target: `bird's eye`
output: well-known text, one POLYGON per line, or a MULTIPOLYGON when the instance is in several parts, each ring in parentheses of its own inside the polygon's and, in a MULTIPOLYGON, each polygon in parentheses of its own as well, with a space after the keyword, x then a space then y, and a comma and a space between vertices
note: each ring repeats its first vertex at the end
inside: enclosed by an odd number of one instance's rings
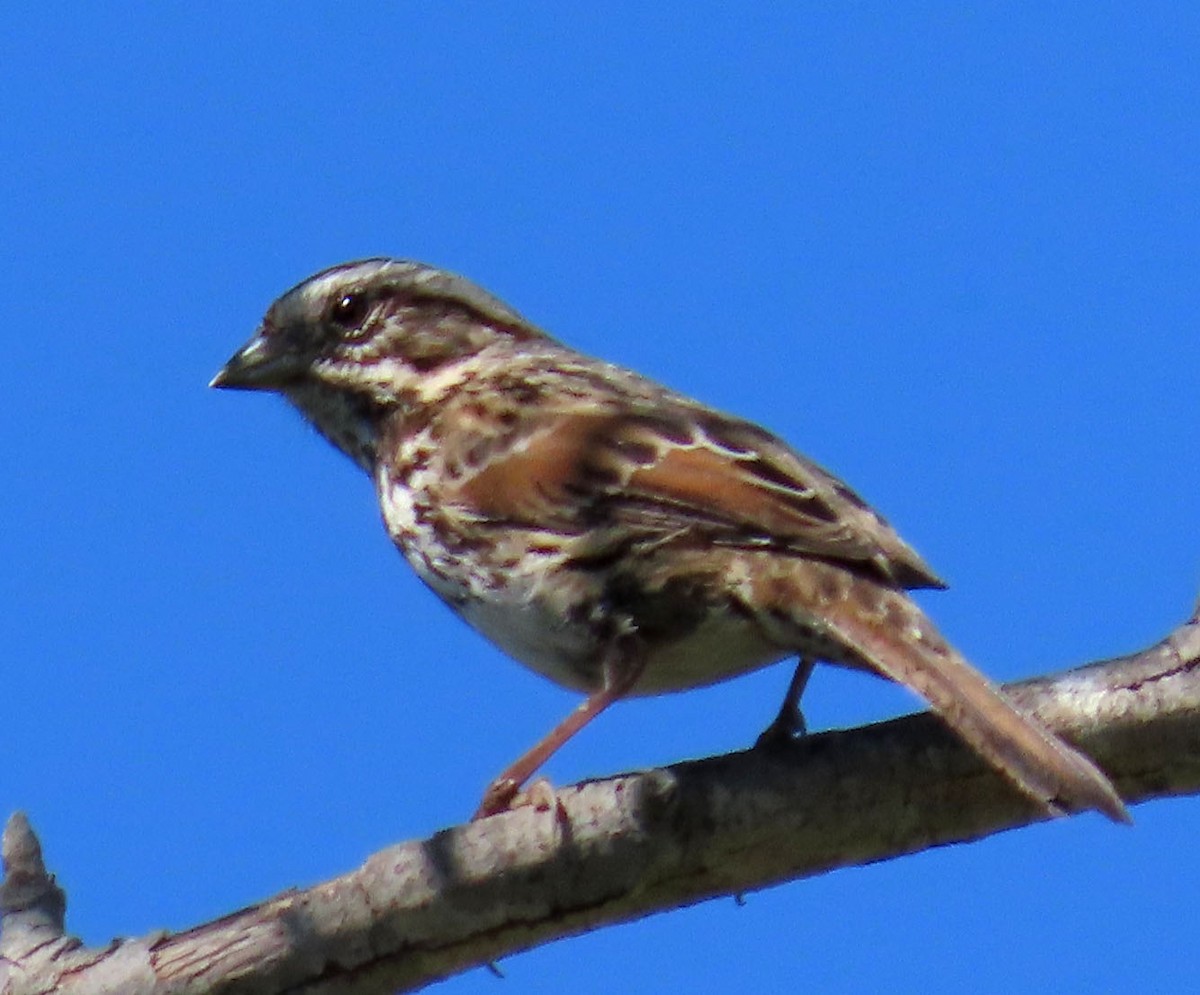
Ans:
POLYGON ((358 329, 367 315, 369 303, 368 297, 364 293, 350 292, 342 295, 335 300, 330 311, 330 321, 341 329, 349 331, 358 329))

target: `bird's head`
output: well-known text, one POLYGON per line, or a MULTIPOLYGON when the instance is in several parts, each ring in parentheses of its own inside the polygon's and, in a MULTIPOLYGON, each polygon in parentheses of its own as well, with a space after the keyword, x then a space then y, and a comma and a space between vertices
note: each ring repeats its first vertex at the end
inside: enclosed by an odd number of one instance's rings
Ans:
POLYGON ((272 304, 254 336, 221 368, 209 385, 220 388, 276 391, 287 397, 328 439, 366 469, 371 470, 381 419, 396 411, 414 411, 432 404, 469 374, 469 361, 487 349, 502 350, 522 341, 547 340, 547 336, 498 299, 463 278, 421 263, 374 257, 333 267, 304 280, 272 304))

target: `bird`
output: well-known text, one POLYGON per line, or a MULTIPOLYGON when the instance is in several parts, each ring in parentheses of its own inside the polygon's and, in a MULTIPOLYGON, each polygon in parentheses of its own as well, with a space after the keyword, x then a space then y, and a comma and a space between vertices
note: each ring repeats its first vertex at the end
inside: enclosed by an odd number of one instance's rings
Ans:
POLYGON ((759 425, 707 406, 628 369, 570 349, 465 277, 419 262, 378 256, 336 265, 303 280, 271 304, 255 333, 212 378, 211 387, 276 392, 373 480, 387 534, 417 574, 457 615, 511 657, 557 684, 585 695, 582 703, 489 785, 474 817, 503 813, 549 756, 614 702, 708 686, 787 659, 799 661, 781 709, 758 742, 767 746, 805 731, 798 702, 817 661, 871 672, 911 688, 969 746, 1048 816, 1093 809, 1120 823, 1130 818, 1110 780, 1092 761, 1015 705, 946 641, 908 592, 945 586, 910 545, 848 485, 759 425))

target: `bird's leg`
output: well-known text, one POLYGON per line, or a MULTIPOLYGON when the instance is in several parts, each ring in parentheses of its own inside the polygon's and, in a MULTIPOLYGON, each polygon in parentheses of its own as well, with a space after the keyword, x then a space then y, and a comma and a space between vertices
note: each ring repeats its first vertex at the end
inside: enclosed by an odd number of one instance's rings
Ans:
POLYGON ((603 667, 603 685, 589 696, 535 745, 507 768, 489 785, 480 804, 471 820, 477 820, 506 810, 526 780, 571 738, 612 704, 626 695, 635 685, 645 669, 644 659, 632 665, 627 657, 611 656, 603 667))
POLYGON ((776 717, 757 739, 755 744, 755 748, 769 748, 789 742, 796 737, 806 734, 806 726, 799 704, 804 691, 815 666, 815 660, 803 655, 799 660, 786 692, 784 700, 776 717))

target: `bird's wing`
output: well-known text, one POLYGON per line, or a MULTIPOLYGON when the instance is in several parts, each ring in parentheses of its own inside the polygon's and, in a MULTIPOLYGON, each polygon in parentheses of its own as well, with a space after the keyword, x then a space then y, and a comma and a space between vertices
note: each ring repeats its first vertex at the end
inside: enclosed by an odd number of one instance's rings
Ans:
POLYGON ((761 428, 665 392, 662 397, 530 405, 482 444, 477 434, 470 452, 460 453, 457 492, 472 513, 498 525, 528 527, 566 534, 627 531, 643 540, 763 548, 845 564, 902 587, 940 587, 944 585, 918 555, 848 486, 761 428))

